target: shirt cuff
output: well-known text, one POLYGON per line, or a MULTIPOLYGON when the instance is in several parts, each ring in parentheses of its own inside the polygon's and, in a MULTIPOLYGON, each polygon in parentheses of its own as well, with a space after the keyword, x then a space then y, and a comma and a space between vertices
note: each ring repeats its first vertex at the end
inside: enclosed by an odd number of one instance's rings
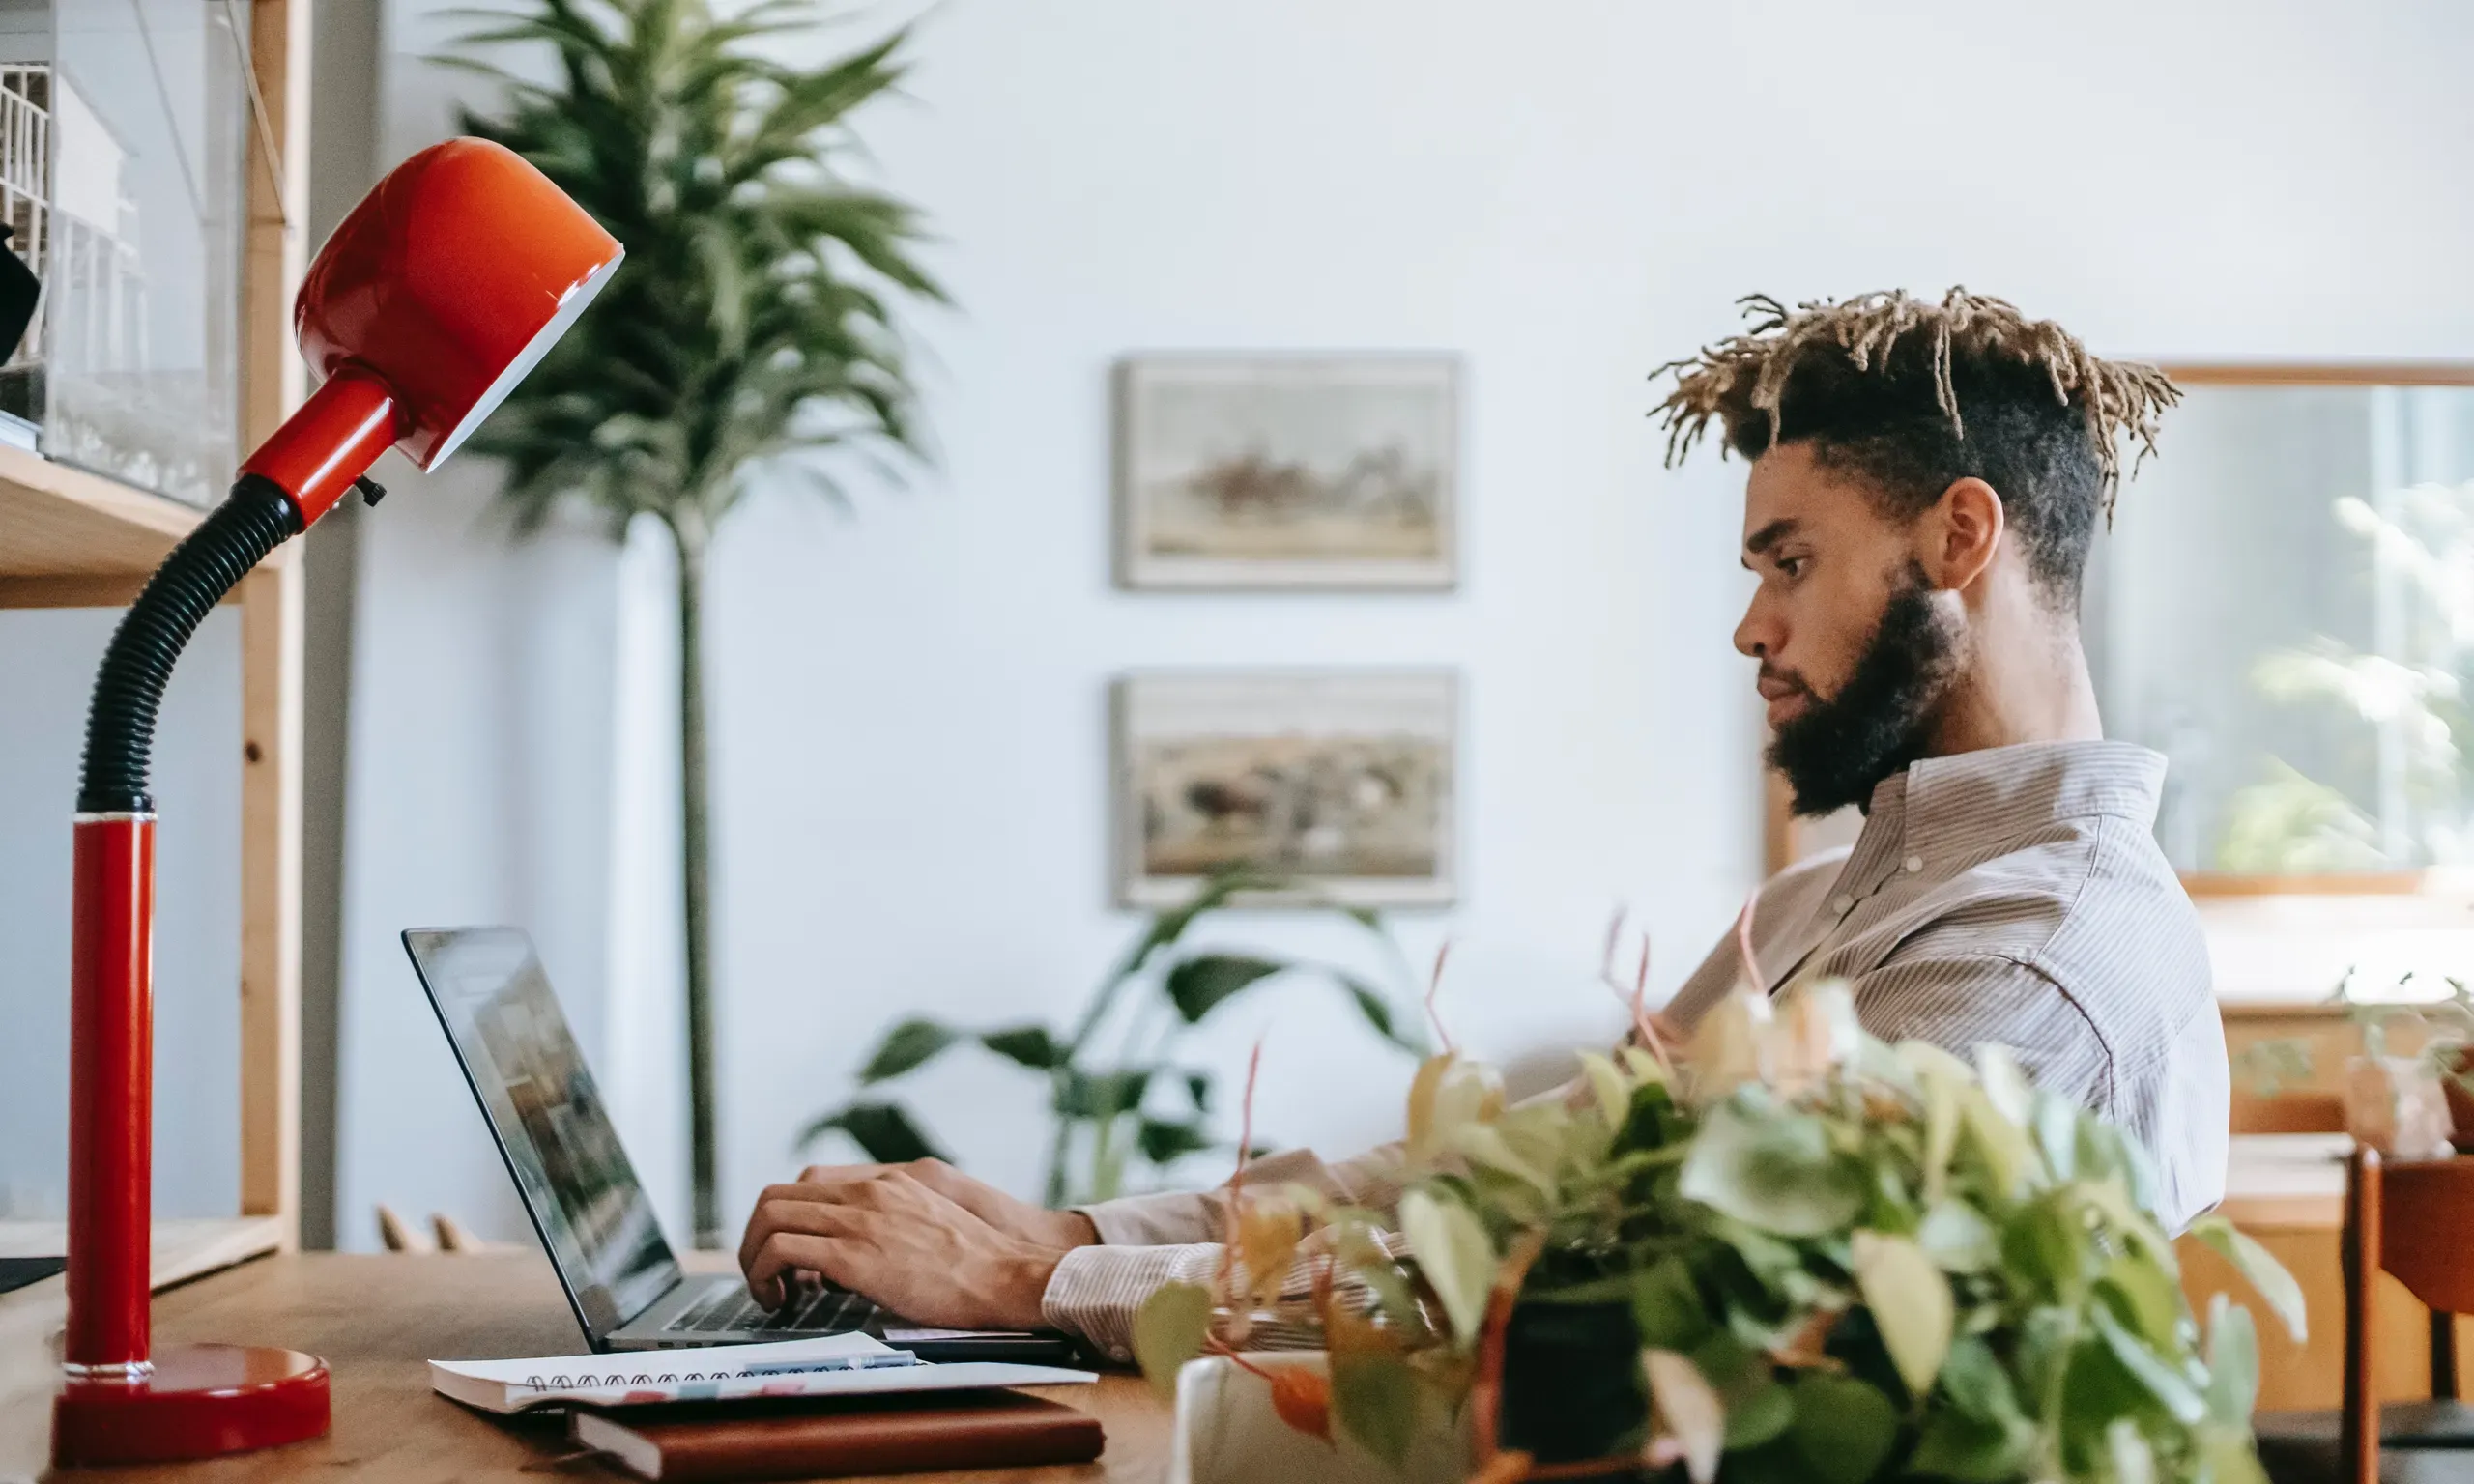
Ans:
POLYGON ((1173 1281, 1208 1282, 1217 1269, 1223 1248, 1211 1242, 1158 1246, 1095 1245, 1070 1249, 1058 1263, 1042 1296, 1042 1317, 1049 1327, 1078 1335, 1117 1363, 1131 1362, 1135 1315, 1153 1292, 1173 1281))

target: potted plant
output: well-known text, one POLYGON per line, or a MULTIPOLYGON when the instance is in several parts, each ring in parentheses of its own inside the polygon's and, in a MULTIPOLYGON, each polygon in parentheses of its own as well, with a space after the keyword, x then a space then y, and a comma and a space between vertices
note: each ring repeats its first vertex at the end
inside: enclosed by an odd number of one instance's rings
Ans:
MULTIPOLYGON (((2474 994, 2460 978, 2441 976, 2448 992, 2437 997, 2411 998, 2420 971, 2405 972, 2382 996, 2364 992, 2357 970, 2349 967, 2327 1002, 2340 1008, 2356 1032, 2358 1049, 2343 1070, 2340 1085, 2349 1133, 2394 1157, 2428 1157, 2448 1147, 2474 1154, 2474 994)), ((2235 1062, 2257 1096, 2272 1098, 2291 1084, 2311 1081, 2318 1071, 2309 1043, 2282 1037, 2248 1045, 2235 1062)))
POLYGON ((438 61, 487 77, 506 94, 503 111, 461 114, 459 128, 520 153, 623 243, 628 257, 591 313, 558 344, 471 441, 506 469, 502 501, 519 533, 530 533, 569 501, 598 512, 617 536, 640 514, 657 523, 676 548, 683 931, 695 1244, 717 1246, 710 845, 703 646, 706 558, 718 528, 762 481, 843 501, 835 459, 916 450, 916 400, 894 307, 905 298, 940 303, 944 296, 914 257, 923 232, 911 206, 848 181, 838 163, 855 148, 849 116, 900 82, 903 32, 813 69, 772 61, 759 47, 814 33, 822 19, 810 6, 777 0, 716 17, 706 0, 530 0, 511 14, 475 11, 460 53, 438 61), (547 46, 557 59, 550 84, 515 74, 475 55, 509 43, 547 46))
MULTIPOLYGON (((1228 1268, 1214 1288, 1164 1288, 1143 1309, 1136 1346, 1155 1380, 1208 1353, 1234 1366, 1267 1298, 1254 1276, 1319 1253, 1326 1275, 1307 1301, 1325 1326, 1327 1365, 1274 1373, 1273 1399, 1284 1419, 1387 1460, 1405 1457, 1415 1441, 1466 1422, 1477 1476, 1491 1484, 1677 1470, 1691 1480, 1860 1484, 1877 1479, 2260 1481, 2248 1423, 2258 1365, 2250 1312, 2220 1298, 2201 1324, 2182 1298, 2172 1242, 2151 1213, 2147 1157, 2109 1125, 2031 1084, 2005 1051, 1988 1046, 1972 1065, 1918 1042, 1889 1047, 1861 1034, 1842 985, 1795 990, 1779 1009, 1741 993, 1706 1018, 1686 1057, 1666 1055, 1648 1017, 1619 1056, 1583 1055, 1575 1096, 1505 1109, 1491 1073, 1448 1051, 1423 1067, 1411 1095, 1409 1183, 1390 1237, 1371 1213, 1321 1205, 1304 1190, 1238 1191, 1228 1268)), ((2300 1290, 2265 1251, 2220 1218, 2204 1216, 2190 1232, 2228 1256, 2297 1338, 2304 1325, 2300 1290)))
MULTIPOLYGON (((949 1050, 972 1042, 1003 1061, 1048 1079, 1053 1127, 1043 1199, 1051 1208, 1114 1198, 1185 1156, 1217 1148, 1207 1127, 1215 1096, 1212 1073, 1176 1059, 1186 1034, 1229 1001, 1279 976, 1297 971, 1338 988, 1375 1036, 1395 1048, 1422 1057, 1425 1047, 1390 994, 1364 979, 1329 964, 1289 962, 1243 953, 1186 950, 1187 933, 1198 923, 1260 896, 1300 897, 1299 884, 1244 868, 1215 874, 1183 904, 1155 914, 1067 1031, 1033 1022, 968 1031, 925 1016, 906 1018, 889 1029, 861 1066, 857 1098, 815 1119, 799 1135, 802 1148, 838 1132, 878 1163, 947 1156, 886 1089, 949 1050)), ((1396 970, 1403 967, 1397 946, 1372 910, 1320 901, 1304 892, 1309 907, 1340 915, 1364 928, 1396 970)))

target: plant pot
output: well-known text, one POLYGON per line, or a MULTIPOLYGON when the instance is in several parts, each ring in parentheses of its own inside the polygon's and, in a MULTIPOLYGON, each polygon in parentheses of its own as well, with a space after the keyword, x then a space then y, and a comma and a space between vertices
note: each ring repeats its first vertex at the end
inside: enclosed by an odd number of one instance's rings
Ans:
MULTIPOLYGON (((1522 1304, 1514 1309, 1507 1330, 1499 1440, 1502 1446, 1527 1451, 1543 1464, 1607 1457, 1637 1437, 1647 1418, 1647 1403, 1640 1381, 1640 1343, 1629 1304, 1522 1304)), ((1629 1470, 1606 1477, 1630 1477, 1629 1470)))
POLYGON ((2347 1130, 2357 1143, 2373 1148, 2391 1159, 2422 1159, 2443 1156, 2451 1151, 2453 1107, 2445 1081, 2423 1057, 2356 1057, 2346 1063, 2344 1096, 2347 1130))
POLYGON ((1324 1372, 1328 1357, 1321 1352, 1251 1353, 1240 1360, 1216 1356, 1188 1362, 1177 1379, 1173 1436, 1165 1484, 1460 1484, 1473 1469, 1464 1428, 1453 1426, 1440 1408, 1428 1407, 1425 1421, 1412 1437, 1406 1457, 1396 1470, 1335 1429, 1330 1442, 1297 1431, 1278 1415, 1265 1375, 1295 1367, 1324 1372))

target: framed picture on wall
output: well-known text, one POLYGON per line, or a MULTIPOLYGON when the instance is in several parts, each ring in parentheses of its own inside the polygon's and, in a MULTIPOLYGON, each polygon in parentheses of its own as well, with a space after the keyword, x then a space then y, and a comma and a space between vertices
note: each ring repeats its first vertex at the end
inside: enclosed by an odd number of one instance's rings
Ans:
POLYGON ((1243 865, 1294 879, 1308 892, 1356 906, 1442 906, 1453 901, 1459 688, 1453 671, 1155 671, 1121 678, 1113 696, 1116 898, 1126 906, 1152 908, 1183 902, 1213 872, 1243 865))
POLYGON ((1449 589, 1457 583, 1458 366, 1451 356, 1145 357, 1118 367, 1116 477, 1118 579, 1128 588, 1449 589))

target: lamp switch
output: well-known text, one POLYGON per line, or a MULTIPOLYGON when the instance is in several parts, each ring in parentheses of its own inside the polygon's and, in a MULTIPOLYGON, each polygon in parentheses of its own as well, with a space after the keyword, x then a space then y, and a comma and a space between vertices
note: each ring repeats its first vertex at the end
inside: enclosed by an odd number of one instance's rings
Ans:
POLYGON ((387 493, 384 487, 364 474, 355 479, 354 487, 361 496, 366 505, 373 507, 380 502, 387 493))

